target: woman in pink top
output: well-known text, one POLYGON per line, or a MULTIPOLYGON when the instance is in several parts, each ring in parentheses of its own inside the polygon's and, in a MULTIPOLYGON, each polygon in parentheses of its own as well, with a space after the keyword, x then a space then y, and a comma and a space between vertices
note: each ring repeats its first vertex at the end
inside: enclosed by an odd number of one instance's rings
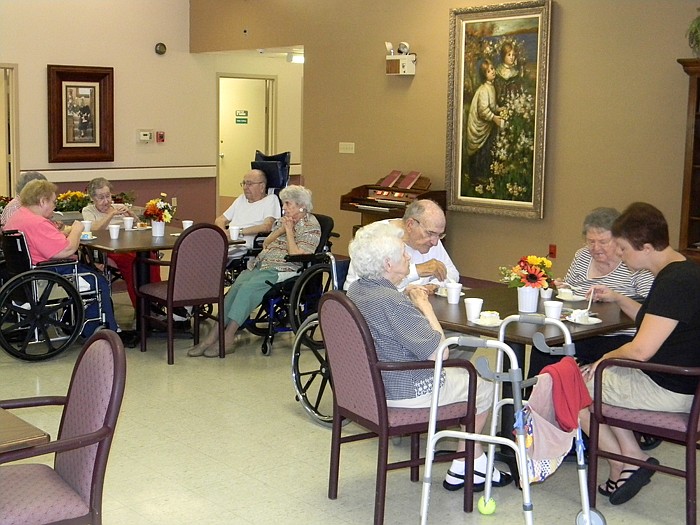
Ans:
MULTIPOLYGON (((33 265, 55 259, 62 259, 74 256, 78 248, 83 226, 80 221, 74 221, 68 236, 59 231, 50 218, 53 214, 56 200, 56 184, 45 180, 35 180, 28 183, 19 195, 23 206, 12 215, 5 226, 5 230, 18 230, 24 233, 33 265)), ((114 314, 109 285, 104 277, 86 265, 78 264, 78 271, 82 273, 92 273, 96 275, 102 298, 102 308, 108 328, 117 331, 118 327, 114 314)), ((88 321, 83 328, 82 335, 88 338, 101 324, 97 321, 88 321)), ((96 303, 92 302, 86 307, 86 317, 98 317, 98 309, 96 303)), ((71 266, 53 267, 52 270, 60 274, 69 274, 74 270, 71 266)))

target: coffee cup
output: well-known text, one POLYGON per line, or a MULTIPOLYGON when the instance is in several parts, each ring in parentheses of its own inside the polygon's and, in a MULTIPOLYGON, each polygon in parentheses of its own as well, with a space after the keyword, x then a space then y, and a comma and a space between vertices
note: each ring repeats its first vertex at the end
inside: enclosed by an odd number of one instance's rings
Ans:
POLYGON ((118 224, 111 224, 108 226, 109 234, 111 239, 118 239, 119 235, 120 227, 118 224))
POLYGON ((547 300, 543 302, 545 314, 546 317, 552 319, 560 319, 563 305, 562 301, 547 300))
MULTIPOLYGON (((90 220, 83 220, 79 222, 81 222, 83 226, 83 232, 91 232, 92 221, 90 220)), ((87 236, 90 237, 90 235, 87 236)))
POLYGON ((129 230, 133 229, 134 223, 134 217, 124 217, 123 220, 125 229, 129 230))
POLYGON ((182 224, 183 229, 186 229, 192 226, 193 225, 193 221, 191 220, 184 220, 183 219, 182 224))
POLYGON ((472 322, 476 321, 479 319, 481 311, 483 304, 483 298, 465 298, 464 302, 465 304, 467 319, 472 322))
POLYGON ((230 234, 232 240, 236 240, 239 238, 241 229, 239 226, 229 226, 230 234))
POLYGON ((461 293, 462 287, 461 283, 448 282, 444 284, 446 289, 447 300, 449 304, 459 304, 459 298, 461 293))

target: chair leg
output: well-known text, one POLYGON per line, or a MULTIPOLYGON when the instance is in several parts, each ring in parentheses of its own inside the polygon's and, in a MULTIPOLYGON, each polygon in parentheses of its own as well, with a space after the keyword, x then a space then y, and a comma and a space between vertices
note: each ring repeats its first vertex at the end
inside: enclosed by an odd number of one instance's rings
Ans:
POLYGON ((589 420, 589 450, 588 473, 588 485, 589 501, 590 507, 595 508, 597 495, 597 478, 598 456, 599 430, 599 424, 593 413, 590 413, 589 420))
POLYGON ((411 460, 412 464, 410 468, 410 479, 413 483, 419 481, 419 464, 418 460, 420 456, 420 433, 412 433, 410 439, 411 439, 410 448, 411 460))
POLYGON ((167 359, 168 365, 174 365, 174 341, 173 332, 174 326, 173 313, 172 315, 173 309, 172 304, 167 307, 168 314, 167 319, 167 359))
POLYGON ((384 520, 386 491, 387 471, 388 455, 389 439, 387 434, 383 431, 378 437, 377 475, 376 475, 375 498, 375 502, 374 525, 382 525, 384 520))
POLYGON ((340 441, 342 429, 342 420, 341 416, 337 415, 337 409, 335 407, 332 426, 332 436, 331 445, 330 464, 329 479, 328 498, 333 500, 337 499, 338 489, 340 450, 341 445, 340 441))
POLYGON ((149 307, 149 303, 145 297, 141 297, 139 300, 140 305, 139 312, 140 320, 139 318, 140 332, 140 348, 141 352, 145 352, 147 348, 147 321, 145 316, 145 312, 147 312, 149 307))
POLYGON ((696 462, 696 442, 686 443, 686 473, 685 477, 686 491, 686 525, 696 525, 697 517, 697 493, 696 462))
POLYGON ((218 309, 218 316, 219 346, 219 358, 225 358, 225 335, 226 321, 224 309, 224 305, 223 300, 219 302, 218 309))

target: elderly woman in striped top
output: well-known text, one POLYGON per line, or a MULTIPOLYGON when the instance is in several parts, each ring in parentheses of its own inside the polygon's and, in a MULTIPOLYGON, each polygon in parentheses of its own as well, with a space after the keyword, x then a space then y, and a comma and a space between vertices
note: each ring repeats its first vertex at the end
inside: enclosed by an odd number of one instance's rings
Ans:
MULTIPOLYGON (((623 295, 639 300, 646 299, 655 277, 647 270, 631 271, 621 259, 611 232, 612 225, 621 213, 613 208, 601 207, 593 210, 584 218, 582 231, 586 245, 577 251, 564 279, 554 281, 557 288, 571 288, 576 295, 587 296, 592 286, 605 285, 610 289, 623 295)), ((608 352, 632 340, 635 334, 634 328, 604 336, 599 336, 576 341, 576 358, 581 363, 591 363, 599 359, 608 352)), ((530 361, 529 378, 538 374, 543 367, 560 359, 540 352, 533 352, 530 361)))

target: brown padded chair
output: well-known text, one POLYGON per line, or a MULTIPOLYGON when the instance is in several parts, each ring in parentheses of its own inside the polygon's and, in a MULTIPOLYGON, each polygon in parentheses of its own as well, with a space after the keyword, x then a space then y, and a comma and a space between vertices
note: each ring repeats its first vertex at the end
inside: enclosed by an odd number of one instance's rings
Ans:
POLYGON ((597 491, 597 458, 606 458, 640 466, 684 478, 686 487, 686 525, 695 525, 697 520, 696 509, 697 505, 696 482, 696 453, 697 443, 700 438, 699 416, 700 412, 700 381, 698 382, 689 414, 627 409, 602 403, 602 374, 604 369, 610 366, 617 366, 640 369, 646 371, 696 377, 700 380, 700 367, 690 368, 665 365, 621 359, 609 359, 601 362, 595 372, 594 401, 591 415, 589 455, 588 488, 591 506, 595 508, 597 491), (634 459, 598 449, 599 424, 631 430, 660 438, 660 439, 685 446, 685 470, 678 469, 663 465, 653 465, 634 459))
MULTIPOLYGON (((378 361, 371 333, 363 317, 353 302, 341 291, 332 291, 323 295, 319 304, 319 317, 328 359, 332 374, 334 401, 328 498, 337 499, 341 444, 371 438, 378 437, 378 449, 374 520, 375 525, 383 524, 384 517, 387 471, 410 466, 410 480, 419 481, 419 466, 425 462, 419 451, 421 433, 428 432, 429 408, 419 409, 388 408, 381 372, 387 370, 434 369, 434 361, 407 362, 403 363, 378 361), (409 460, 388 463, 389 440, 392 436, 411 435, 411 456, 409 460), (348 419, 366 428, 370 432, 342 437, 343 419, 348 419)), ((440 407, 438 426, 442 428, 461 424, 466 425, 467 431, 473 432, 476 410, 473 403, 462 402, 440 407)), ((441 455, 435 461, 445 461, 465 457, 467 464, 466 480, 473 477, 474 441, 467 441, 466 452, 441 455)), ((471 363, 465 360, 447 360, 443 366, 461 366, 469 371, 469 399, 475 399, 476 372, 471 363)), ((464 494, 464 509, 467 513, 473 509, 473 485, 466 482, 464 494)), ((419 503, 416 499, 416 514, 419 503)))
POLYGON ((98 525, 102 523, 102 501, 103 485, 108 457, 123 396, 126 376, 126 358, 121 339, 112 330, 98 330, 85 344, 76 362, 66 396, 38 397, 0 401, 0 407, 6 409, 55 405, 64 405, 57 440, 29 448, 0 453, 0 525, 36 525, 53 524, 70 525, 87 524, 98 525), (53 469, 48 465, 27 463, 12 465, 1 465, 13 461, 41 456, 55 452, 53 469))
POLYGON ((224 277, 227 260, 228 240, 221 229, 211 224, 201 223, 185 229, 176 242, 169 262, 152 259, 144 259, 145 263, 152 265, 169 266, 169 276, 167 281, 151 283, 140 286, 136 291, 140 302, 141 328, 140 339, 142 352, 146 351, 149 322, 163 323, 151 315, 150 303, 154 303, 166 307, 169 314, 166 321, 167 331, 167 361, 170 365, 174 364, 173 317, 170 313, 176 307, 193 306, 194 328, 194 344, 199 343, 200 322, 203 315, 202 308, 213 303, 218 304, 219 357, 225 358, 224 341, 225 320, 224 315, 224 277))

